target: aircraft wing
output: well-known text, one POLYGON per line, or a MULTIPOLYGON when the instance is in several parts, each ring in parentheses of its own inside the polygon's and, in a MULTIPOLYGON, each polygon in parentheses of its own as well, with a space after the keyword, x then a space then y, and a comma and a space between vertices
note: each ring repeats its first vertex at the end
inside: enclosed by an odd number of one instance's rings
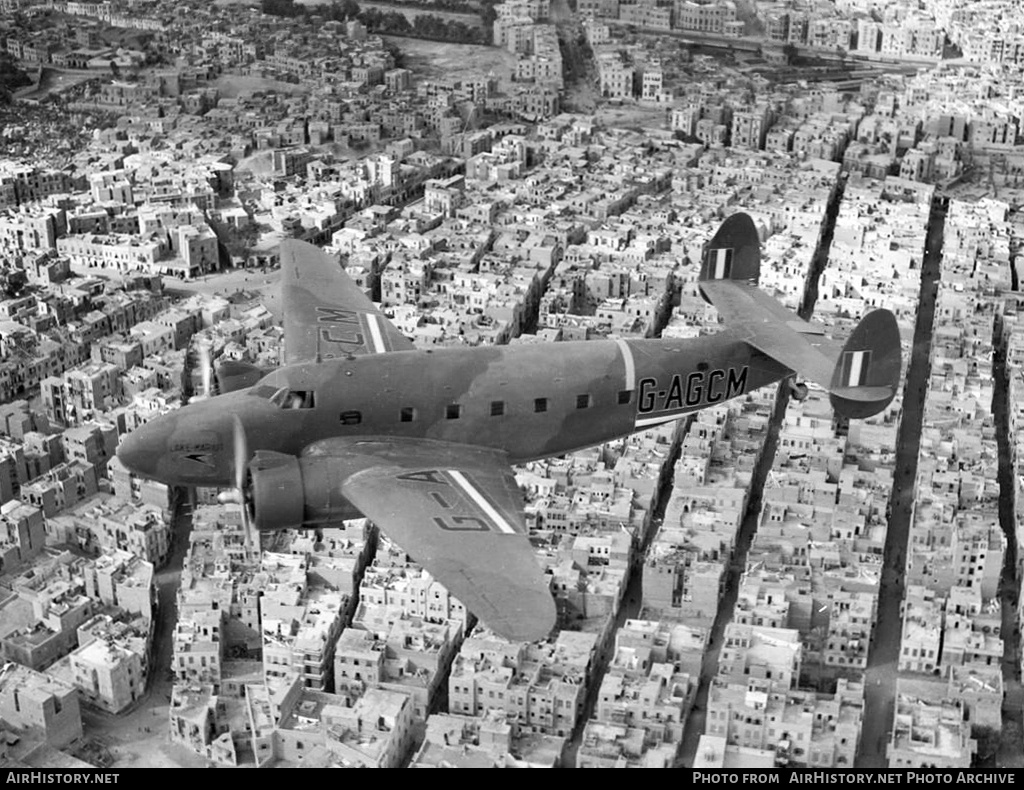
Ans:
POLYGON ((285 333, 285 364, 314 360, 318 355, 323 359, 349 355, 369 354, 414 349, 413 345, 373 304, 331 257, 313 245, 295 240, 286 240, 280 244, 281 291, 285 333))
POLYGON ((341 483, 341 493, 385 532, 490 628, 511 641, 532 641, 546 638, 555 624, 556 613, 551 591, 528 539, 524 521, 523 500, 504 452, 431 440, 402 438, 328 439, 309 447, 304 457, 326 454, 342 456, 348 475, 341 483))
POLYGON ((844 348, 825 336, 823 327, 803 320, 753 283, 730 280, 703 281, 700 286, 706 297, 722 315, 730 331, 758 350, 778 361, 799 375, 827 389, 831 387, 837 359, 844 348))

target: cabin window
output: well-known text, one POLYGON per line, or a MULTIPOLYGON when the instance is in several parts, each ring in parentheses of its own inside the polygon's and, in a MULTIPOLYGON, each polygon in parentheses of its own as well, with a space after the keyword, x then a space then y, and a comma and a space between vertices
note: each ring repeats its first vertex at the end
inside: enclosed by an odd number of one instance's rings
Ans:
POLYGON ((496 416, 500 416, 504 415, 505 411, 505 401, 492 401, 490 407, 490 413, 492 417, 496 416))
POLYGON ((356 410, 350 410, 341 413, 340 420, 343 425, 359 425, 361 422, 361 412, 356 410))
POLYGON ((576 396, 576 409, 585 409, 590 407, 591 403, 591 394, 580 394, 576 396))
POLYGON ((414 421, 416 414, 416 410, 412 407, 403 407, 400 411, 400 422, 410 422, 414 421))
POLYGON ((630 403, 632 399, 632 390, 623 390, 618 392, 618 405, 625 405, 630 403))
POLYGON ((462 407, 460 404, 449 404, 446 408, 446 419, 452 420, 460 418, 462 407))
POLYGON ((548 411, 548 398, 536 398, 534 401, 534 411, 537 413, 542 413, 548 411))

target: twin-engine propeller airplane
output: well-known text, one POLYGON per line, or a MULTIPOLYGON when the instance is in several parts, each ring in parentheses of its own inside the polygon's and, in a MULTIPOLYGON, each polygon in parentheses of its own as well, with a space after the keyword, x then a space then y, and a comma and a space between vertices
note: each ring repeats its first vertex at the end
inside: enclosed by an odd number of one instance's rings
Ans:
POLYGON ((221 382, 223 393, 155 419, 126 436, 117 454, 133 472, 174 485, 236 487, 235 498, 259 530, 322 526, 345 518, 369 517, 498 634, 515 641, 544 639, 556 622, 552 593, 528 541, 522 498, 510 465, 570 452, 672 420, 778 381, 800 376, 828 390, 837 413, 858 419, 880 412, 894 398, 901 370, 900 338, 894 315, 879 309, 865 316, 844 346, 826 339, 823 327, 803 321, 758 288, 760 248, 756 227, 746 214, 735 214, 725 221, 705 250, 699 278, 701 293, 725 317, 726 330, 696 339, 632 339, 416 350, 326 254, 309 244, 289 240, 280 246, 286 363, 268 374, 240 368, 221 382))

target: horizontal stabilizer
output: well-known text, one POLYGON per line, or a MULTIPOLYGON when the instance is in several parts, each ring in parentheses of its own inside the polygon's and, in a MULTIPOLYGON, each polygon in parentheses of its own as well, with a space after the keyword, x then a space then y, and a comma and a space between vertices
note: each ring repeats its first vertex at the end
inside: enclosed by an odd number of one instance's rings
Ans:
POLYGON ((878 413, 888 406, 894 397, 899 385, 902 362, 899 329, 894 315, 888 310, 878 309, 865 316, 845 344, 837 360, 829 389, 832 406, 842 416, 853 419, 861 419, 878 413))
POLYGON ((875 403, 887 398, 891 400, 893 393, 893 388, 884 386, 878 387, 863 386, 859 387, 837 387, 831 390, 830 394, 842 399, 853 401, 860 403, 875 403))

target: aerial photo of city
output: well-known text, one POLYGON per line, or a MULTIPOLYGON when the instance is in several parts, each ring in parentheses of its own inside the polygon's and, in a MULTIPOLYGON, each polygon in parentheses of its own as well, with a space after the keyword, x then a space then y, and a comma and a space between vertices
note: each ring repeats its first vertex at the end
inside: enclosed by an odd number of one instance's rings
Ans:
POLYGON ((1020 583, 1024 518, 1024 142, 1024 2, 992 0, 0 0, 0 771, 237 767, 632 767, 784 771, 1013 771, 1024 767, 1020 583))

